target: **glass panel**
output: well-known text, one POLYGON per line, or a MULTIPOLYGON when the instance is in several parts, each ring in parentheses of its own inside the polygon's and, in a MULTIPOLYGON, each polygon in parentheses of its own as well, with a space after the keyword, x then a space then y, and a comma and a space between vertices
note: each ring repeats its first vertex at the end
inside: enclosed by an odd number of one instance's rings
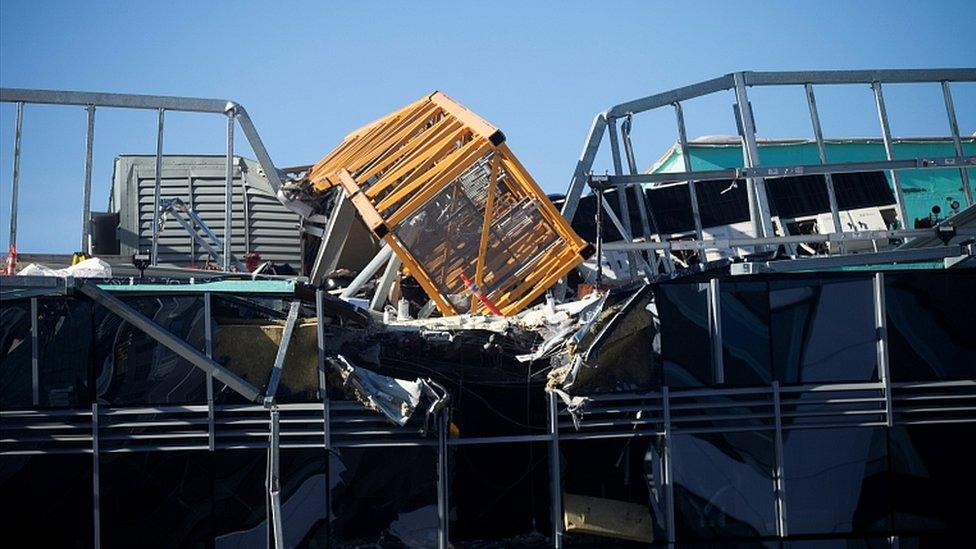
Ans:
POLYGON ((681 435, 673 437, 671 454, 673 461, 676 540, 690 540, 748 538, 775 534, 775 511, 773 478, 774 450, 771 430, 719 434, 681 435))
MULTIPOLYGON (((99 401, 113 406, 206 403, 206 374, 159 343, 149 335, 98 306, 95 315, 95 359, 99 401)), ((199 350, 204 348, 203 301, 200 297, 166 297, 132 299, 127 302, 140 312, 199 350)))
MULTIPOLYGON (((340 454, 331 453, 330 484, 333 540, 341 545, 363 545, 425 547, 435 546, 437 533, 436 448, 405 447, 401 448, 343 448, 340 454)), ((493 528, 503 528, 504 522, 498 523, 485 519, 493 528)), ((460 506, 460 502, 452 501, 452 506, 460 506)))
POLYGON ((29 300, 5 301, 0 309, 0 409, 31 407, 33 403, 32 390, 32 361, 30 304, 29 300))
POLYGON ((0 456, 0 493, 4 494, 7 503, 3 506, 4 547, 42 547, 85 548, 94 546, 92 455, 45 455, 41 456, 0 456))
POLYGON ((847 428, 843 429, 818 429, 788 430, 784 432, 784 470, 788 530, 791 535, 845 533, 887 532, 890 526, 889 490, 887 481, 888 471, 885 429, 879 428, 847 428))
POLYGON ((708 308, 707 285, 691 284, 661 284, 656 295, 658 311, 660 317, 661 351, 664 364, 665 383, 674 388, 710 385, 714 382, 708 326, 708 308))
POLYGON ((39 339, 39 397, 41 406, 54 408, 73 407, 89 408, 91 404, 90 359, 92 340, 92 307, 90 303, 71 299, 39 300, 38 307, 39 339))
POLYGON ((222 450, 215 453, 213 460, 213 525, 214 545, 215 549, 228 549, 242 547, 268 547, 266 521, 266 490, 265 486, 267 450, 247 450, 222 450))
POLYGON ((926 381, 971 379, 976 378, 976 338, 973 333, 973 313, 976 309, 976 272, 958 271, 889 274, 885 276, 886 303, 891 375, 894 381, 926 381))
POLYGON ((190 452, 166 452, 102 454, 100 464, 100 517, 102 544, 106 547, 124 547, 137 545, 154 544, 166 547, 208 547, 210 538, 212 493, 211 474, 211 456, 207 451, 190 452))
POLYGON ((770 312, 767 283, 761 282, 737 283, 724 283, 720 284, 720 301, 724 375, 726 384, 732 386, 747 386, 768 385, 772 379, 770 361, 770 312))
MULTIPOLYGON (((564 440, 559 444, 562 461, 562 489, 565 494, 588 496, 633 503, 642 506, 650 516, 654 540, 668 539, 665 532, 666 521, 664 495, 660 473, 660 460, 661 450, 660 437, 641 437, 630 439, 564 440)), ((615 547, 620 541, 609 537, 586 536, 574 532, 567 540, 567 546, 588 546, 596 544, 615 547)))
POLYGON ((897 426, 891 430, 890 438, 894 516, 895 530, 903 532, 938 531, 971 537, 973 518, 976 514, 976 501, 970 492, 976 484, 976 469, 971 452, 960 446, 961 441, 976 441, 976 424, 954 424, 950 425, 927 425, 897 426))
POLYGON ((773 362, 777 380, 784 384, 798 384, 816 382, 867 381, 877 380, 877 356, 872 279, 854 280, 808 280, 793 282, 772 282, 770 296, 773 362))

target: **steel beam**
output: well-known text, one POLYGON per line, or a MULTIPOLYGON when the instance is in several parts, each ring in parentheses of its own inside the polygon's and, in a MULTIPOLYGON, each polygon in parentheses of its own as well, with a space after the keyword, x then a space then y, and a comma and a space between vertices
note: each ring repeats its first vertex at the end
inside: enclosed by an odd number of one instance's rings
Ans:
MULTIPOLYGON (((225 197, 225 205, 223 249, 223 258, 222 267, 224 272, 229 272, 231 267, 232 245, 233 174, 235 115, 232 108, 227 113, 226 156, 225 197)), ((250 251, 245 250, 245 255, 250 251)), ((244 211, 246 217, 246 205, 244 211)), ((244 184, 242 175, 242 185, 244 184)))
MULTIPOLYGON (((653 216, 653 212, 648 210, 642 185, 636 184, 631 186, 635 193, 635 197, 639 206, 638 210, 640 215, 643 234, 646 240, 650 240, 657 232, 657 223, 653 216)), ((628 166, 628 173, 632 175, 640 174, 637 165, 633 149, 631 138, 632 117, 628 115, 621 125, 621 131, 625 154, 628 166)))
POLYGON ((749 71, 742 73, 746 85, 753 86, 823 84, 871 84, 875 82, 894 83, 927 83, 945 81, 976 81, 976 69, 966 68, 958 69, 906 69, 884 70, 846 70, 759 72, 749 71))
MULTIPOLYGON (((824 165, 828 164, 826 149, 824 140, 817 106, 813 88, 811 84, 806 84, 804 88, 806 96, 814 134, 817 146, 820 163, 824 165)), ((842 229, 832 176, 830 173, 824 174, 826 187, 833 225, 833 232, 840 233, 842 229)), ((842 244, 841 252, 846 251, 842 244)))
POLYGON ((722 333, 721 314, 721 303, 720 282, 718 278, 712 278, 709 282, 707 293, 708 297, 709 311, 709 316, 708 314, 714 384, 724 384, 725 380, 724 375, 724 363, 722 333))
POLYGON ((345 246, 350 229, 356 217, 356 209, 352 202, 341 189, 335 189, 336 200, 320 241, 318 250, 310 274, 310 282, 314 285, 319 285, 324 279, 336 269, 341 254, 345 246))
POLYGON ((649 184, 680 183, 692 178, 698 181, 739 179, 753 177, 761 177, 768 179, 808 175, 818 175, 886 170, 957 168, 961 166, 976 167, 976 156, 970 155, 959 157, 943 157, 857 162, 748 168, 731 168, 727 169, 631 175, 594 175, 589 178, 591 187, 616 187, 630 185, 637 183, 649 184))
POLYGON ((353 297, 372 276, 394 255, 389 245, 385 244, 374 257, 353 280, 340 294, 340 298, 346 298, 353 297))
MULTIPOLYGON (((893 144, 881 84, 880 82, 876 81, 871 83, 872 89, 874 94, 877 112, 882 131, 882 134, 887 160, 890 161, 894 160, 893 144)), ((896 205, 899 219, 901 223, 901 228, 908 228, 910 225, 908 221, 902 188, 898 171, 892 168, 890 171, 896 201, 896 205)))
MULTIPOLYGON (((14 147, 11 196, 10 225, 8 243, 11 255, 16 253, 17 225, 20 170, 21 144, 22 131, 24 108, 24 101, 17 102, 14 147)), ((10 275, 15 274, 10 271, 10 275)))
POLYGON ((617 117, 635 114, 694 98, 729 89, 734 87, 733 75, 729 74, 720 77, 635 100, 616 105, 607 110, 605 114, 612 117, 617 117))
MULTIPOLYGON (((735 95, 742 132, 742 144, 744 159, 745 168, 757 168, 760 164, 754 119, 742 74, 737 72, 734 76, 735 95)), ((746 181, 754 233, 755 237, 769 237, 774 236, 770 211, 766 194, 765 181, 762 177, 747 177, 746 181)))
POLYGON ((449 415, 449 407, 445 406, 438 415, 437 484, 437 507, 439 524, 437 542, 438 549, 446 549, 450 548, 449 535, 449 482, 448 459, 448 446, 447 442, 450 422, 449 415))
POLYGON ((383 273, 378 283, 370 302, 370 307, 372 310, 381 311, 387 300, 401 266, 401 262, 398 256, 392 255, 387 263, 383 273))
POLYGON ((86 149, 84 175, 83 210, 81 246, 80 251, 91 254, 90 230, 91 228, 91 189, 93 154, 94 124, 95 110, 94 105, 86 105, 87 116, 86 149))
POLYGON ((550 500, 552 528, 552 543, 554 548, 561 548, 563 544, 563 520, 561 474, 560 452, 559 447, 558 409, 556 394, 552 392, 547 392, 548 405, 549 455, 550 483, 550 500))
POLYGON ((568 222, 572 222, 588 178, 592 169, 592 165, 607 126, 607 118, 604 112, 595 117, 569 185, 561 213, 568 222))
MULTIPOLYGON (((616 119, 608 119, 608 135, 610 143, 612 162, 615 175, 623 175, 621 154, 618 140, 616 119)), ((629 202, 626 191, 626 187, 618 189, 618 205, 623 219, 621 220, 628 233, 633 234, 630 219, 630 215, 629 202)))
POLYGON ((877 335, 876 344, 879 378, 883 387, 885 402, 885 420, 888 427, 894 427, 894 412, 892 402, 892 394, 890 374, 886 309, 884 273, 875 273, 873 284, 875 320, 877 335))
POLYGON ((777 523, 776 527, 777 535, 782 538, 788 536, 787 519, 784 457, 783 446, 783 435, 781 402, 779 382, 774 380, 772 386, 774 408, 775 442, 774 446, 775 458, 774 485, 777 523))
POLYGON ((662 484, 664 485, 666 513, 666 531, 668 543, 673 544, 676 538, 675 533, 675 518, 671 451, 672 439, 669 386, 663 386, 661 392, 664 428, 664 446, 662 464, 662 484))
MULTIPOLYGON (((692 167, 683 113, 680 101, 673 104, 675 112, 679 144, 685 172, 693 172, 692 167)), ((688 179, 687 183, 689 192, 696 237, 699 240, 703 239, 703 232, 698 199, 696 191, 695 179, 688 179)), ((703 263, 707 262, 705 251, 700 249, 698 253, 700 262, 703 263)))
POLYGON ((331 402, 328 390, 325 339, 325 290, 317 289, 315 293, 316 321, 317 363, 320 397, 323 404, 323 447, 325 451, 325 474, 326 478, 324 499, 325 503, 326 539, 331 539, 331 480, 332 476, 331 465, 331 452, 332 448, 331 435, 331 402))
POLYGON ((153 200, 151 247, 151 266, 157 266, 158 262, 158 242, 161 211, 160 205, 161 201, 161 186, 162 164, 164 124, 165 109, 158 109, 157 133, 155 165, 155 178, 153 200))
POLYGON ((220 381, 250 401, 259 402, 261 395, 258 389, 225 367, 203 354, 183 340, 170 332, 165 328, 142 314, 128 304, 89 282, 82 282, 78 288, 82 293, 153 338, 161 344, 206 373, 211 373, 216 380, 220 381))
POLYGON ((288 314, 283 331, 281 340, 278 347, 274 363, 269 378, 264 399, 265 406, 270 407, 275 403, 276 394, 288 348, 293 334, 299 311, 301 306, 301 302, 296 300, 291 302, 288 314))
MULTIPOLYGON (((686 240, 663 242, 612 242, 602 245, 608 251, 621 251, 651 249, 674 250, 718 249, 756 245, 783 245, 805 243, 846 242, 885 239, 899 239, 937 236, 935 229, 917 229, 915 230, 875 231, 864 231, 844 233, 792 235, 758 239, 752 238, 720 239, 712 239, 700 241, 686 240)), ((956 237, 976 236, 976 229, 964 229, 956 229, 956 237)), ((867 254, 858 254, 854 257, 863 257, 867 254)), ((804 261, 807 259, 797 259, 794 261, 804 261)))
MULTIPOLYGON (((949 82, 943 81, 941 85, 952 137, 955 150, 958 157, 964 156, 962 146, 960 140, 960 135, 951 93, 949 82)), ((967 169, 964 167, 959 167, 960 175, 967 206, 971 206, 974 200, 967 169)))
POLYGON ((280 421, 278 408, 273 406, 270 412, 266 485, 267 493, 267 520, 269 537, 268 542, 269 549, 283 549, 285 546, 284 542, 280 492, 280 421))
POLYGON ((731 274, 755 274, 765 272, 791 272, 828 269, 840 267, 889 263, 909 263, 923 261, 942 260, 946 258, 956 257, 969 255, 969 248, 959 245, 948 245, 925 248, 918 248, 898 249, 879 252, 830 256, 812 257, 799 259, 759 262, 736 263, 731 266, 731 274))
MULTIPOLYGON (((215 450, 215 418, 214 397, 213 374, 209 370, 207 373, 207 405, 208 427, 208 447, 211 452, 215 450)), ((212 359, 213 355, 213 335, 212 296, 210 292, 204 293, 204 325, 205 353, 207 358, 212 359)))

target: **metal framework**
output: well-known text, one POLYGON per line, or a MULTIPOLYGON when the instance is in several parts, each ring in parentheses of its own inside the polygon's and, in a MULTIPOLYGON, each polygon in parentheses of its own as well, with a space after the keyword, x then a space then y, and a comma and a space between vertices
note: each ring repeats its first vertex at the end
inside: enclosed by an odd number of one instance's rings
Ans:
MULTIPOLYGON (((553 546, 562 547, 562 469, 568 466, 560 458, 560 441, 653 437, 662 441, 663 524, 669 542, 676 542, 672 442, 678 435, 754 431, 768 432, 774 441, 773 487, 777 537, 788 537, 782 433, 793 430, 812 429, 889 427, 900 425, 976 423, 976 380, 937 382, 893 382, 889 373, 884 273, 872 275, 878 381, 780 386, 777 381, 763 387, 676 389, 665 386, 656 391, 589 395, 584 415, 576 418, 554 393, 547 394, 548 433, 532 435, 448 438, 448 407, 438 414, 434 438, 414 428, 391 427, 381 415, 365 410, 358 402, 330 399, 326 383, 326 322, 324 290, 316 290, 315 299, 320 402, 277 404, 265 399, 274 393, 272 381, 265 393, 246 387, 240 392, 256 403, 251 405, 214 405, 212 383, 215 378, 241 390, 209 360, 213 349, 211 292, 204 293, 204 352, 193 349, 164 329, 133 315, 127 304, 92 285, 81 284, 81 292, 128 320, 169 349, 190 348, 179 353, 209 374, 206 405, 115 407, 93 404, 90 410, 17 409, 0 411, 4 435, 0 455, 30 455, 60 453, 93 454, 95 546, 100 544, 99 507, 99 455, 123 452, 166 451, 213 451, 219 449, 268 449, 268 521, 272 535, 268 546, 279 546, 282 534, 277 453, 280 448, 311 448, 331 451, 342 448, 423 447, 436 448, 437 503, 439 520, 438 547, 448 547, 449 471, 448 448, 455 446, 545 442, 549 445, 550 495, 553 546)), ((722 354, 713 342, 722 340, 720 281, 711 280, 708 293, 712 354, 722 354)), ((37 297, 31 298, 34 399, 37 403, 37 297)), ((289 337, 284 334, 272 376, 280 376, 279 358, 287 351, 289 337)), ((285 328, 296 317, 299 302, 293 299, 285 328)), ((47 284, 48 291, 64 291, 47 284)), ((715 377, 721 379, 721 362, 715 377)))
POLYGON ((588 247, 562 218, 505 143, 504 134, 439 91, 351 133, 342 144, 312 167, 303 183, 313 192, 320 194, 340 186, 347 199, 366 223, 390 248, 445 315, 471 312, 516 313, 582 261, 588 247), (475 288, 467 306, 454 296, 467 296, 471 286, 475 288))
POLYGON ((231 100, 164 96, 62 91, 12 88, 0 88, 0 102, 17 104, 17 114, 11 206, 10 243, 12 250, 16 251, 17 221, 20 175, 21 138, 25 104, 41 104, 85 107, 88 116, 84 178, 85 184, 82 220, 82 251, 90 252, 90 212, 92 152, 96 108, 115 108, 153 110, 157 111, 156 156, 152 250, 152 264, 156 266, 158 258, 159 215, 161 210, 161 190, 164 120, 166 111, 219 114, 227 117, 226 185, 225 196, 225 227, 223 237, 223 269, 229 272, 231 265, 230 243, 232 235, 231 213, 235 122, 239 125, 274 191, 285 206, 299 214, 313 220, 319 220, 307 205, 290 199, 282 189, 282 180, 251 120, 243 106, 231 100))
MULTIPOLYGON (((838 241, 868 239, 858 234, 842 233, 831 174, 885 169, 891 173, 901 231, 907 227, 899 171, 911 169, 959 168, 967 206, 974 204, 967 168, 976 166, 976 156, 964 154, 952 99, 950 82, 976 82, 976 68, 948 69, 773 72, 739 72, 613 106, 595 117, 569 185, 561 213, 572 222, 582 194, 587 184, 598 190, 614 187, 622 189, 641 189, 640 185, 679 181, 688 181, 696 237, 680 244, 683 248, 659 241, 663 235, 645 233, 641 248, 620 247, 619 250, 663 250, 665 259, 671 249, 707 249, 727 247, 716 240, 703 240, 695 182, 722 179, 746 179, 753 238, 738 245, 762 247, 768 245, 813 242, 826 235, 804 236, 799 239, 786 235, 774 235, 765 186, 765 179, 801 175, 824 174, 834 231, 828 238, 835 241, 834 234, 843 235, 838 241), (759 86, 803 86, 820 160, 818 165, 760 166, 752 107, 748 95, 748 88, 759 86), (870 85, 872 91, 887 158, 874 162, 830 162, 827 157, 814 91, 814 85, 870 85), (892 141, 882 84, 929 83, 941 85, 955 156, 940 158, 894 159, 892 141), (742 144, 744 168, 717 170, 693 170, 690 164, 682 104, 689 99, 730 91, 734 93, 734 114, 742 144), (685 172, 660 174, 637 174, 629 132, 633 115, 664 107, 675 109, 678 145, 685 163, 685 172), (592 165, 606 133, 609 141, 614 168, 614 175, 598 176, 592 175, 592 165), (624 148, 630 170, 629 176, 622 173, 620 148, 616 143, 616 122, 623 119, 627 130, 623 132, 624 148)), ((637 200, 642 219, 652 219, 643 200, 637 200)), ((626 206, 626 193, 620 192, 621 208, 626 206)))

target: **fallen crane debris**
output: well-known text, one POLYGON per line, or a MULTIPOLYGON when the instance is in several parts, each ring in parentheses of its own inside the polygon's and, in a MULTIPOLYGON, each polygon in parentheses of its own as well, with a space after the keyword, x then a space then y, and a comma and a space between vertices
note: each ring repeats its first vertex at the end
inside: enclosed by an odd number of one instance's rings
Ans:
MULTIPOLYGON (((309 203, 331 203, 334 219, 349 201, 369 228, 394 252, 398 261, 445 316, 467 312, 511 315, 525 308, 592 253, 593 248, 578 237, 506 145, 504 134, 439 91, 419 100, 350 134, 341 145, 309 169, 305 176, 290 185, 302 189, 309 203)), ((326 252, 329 242, 323 242, 320 252, 326 252)))

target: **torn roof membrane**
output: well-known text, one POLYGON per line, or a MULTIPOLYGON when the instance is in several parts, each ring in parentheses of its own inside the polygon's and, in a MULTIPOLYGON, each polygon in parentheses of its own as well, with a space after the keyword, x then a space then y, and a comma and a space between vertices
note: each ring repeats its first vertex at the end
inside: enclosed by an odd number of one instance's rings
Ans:
POLYGON ((321 195, 338 187, 353 204, 362 219, 393 251, 443 315, 482 313, 510 315, 523 309, 582 261, 592 248, 576 234, 506 145, 503 133, 444 94, 436 92, 350 134, 338 148, 314 165, 301 183, 313 195, 321 195))

